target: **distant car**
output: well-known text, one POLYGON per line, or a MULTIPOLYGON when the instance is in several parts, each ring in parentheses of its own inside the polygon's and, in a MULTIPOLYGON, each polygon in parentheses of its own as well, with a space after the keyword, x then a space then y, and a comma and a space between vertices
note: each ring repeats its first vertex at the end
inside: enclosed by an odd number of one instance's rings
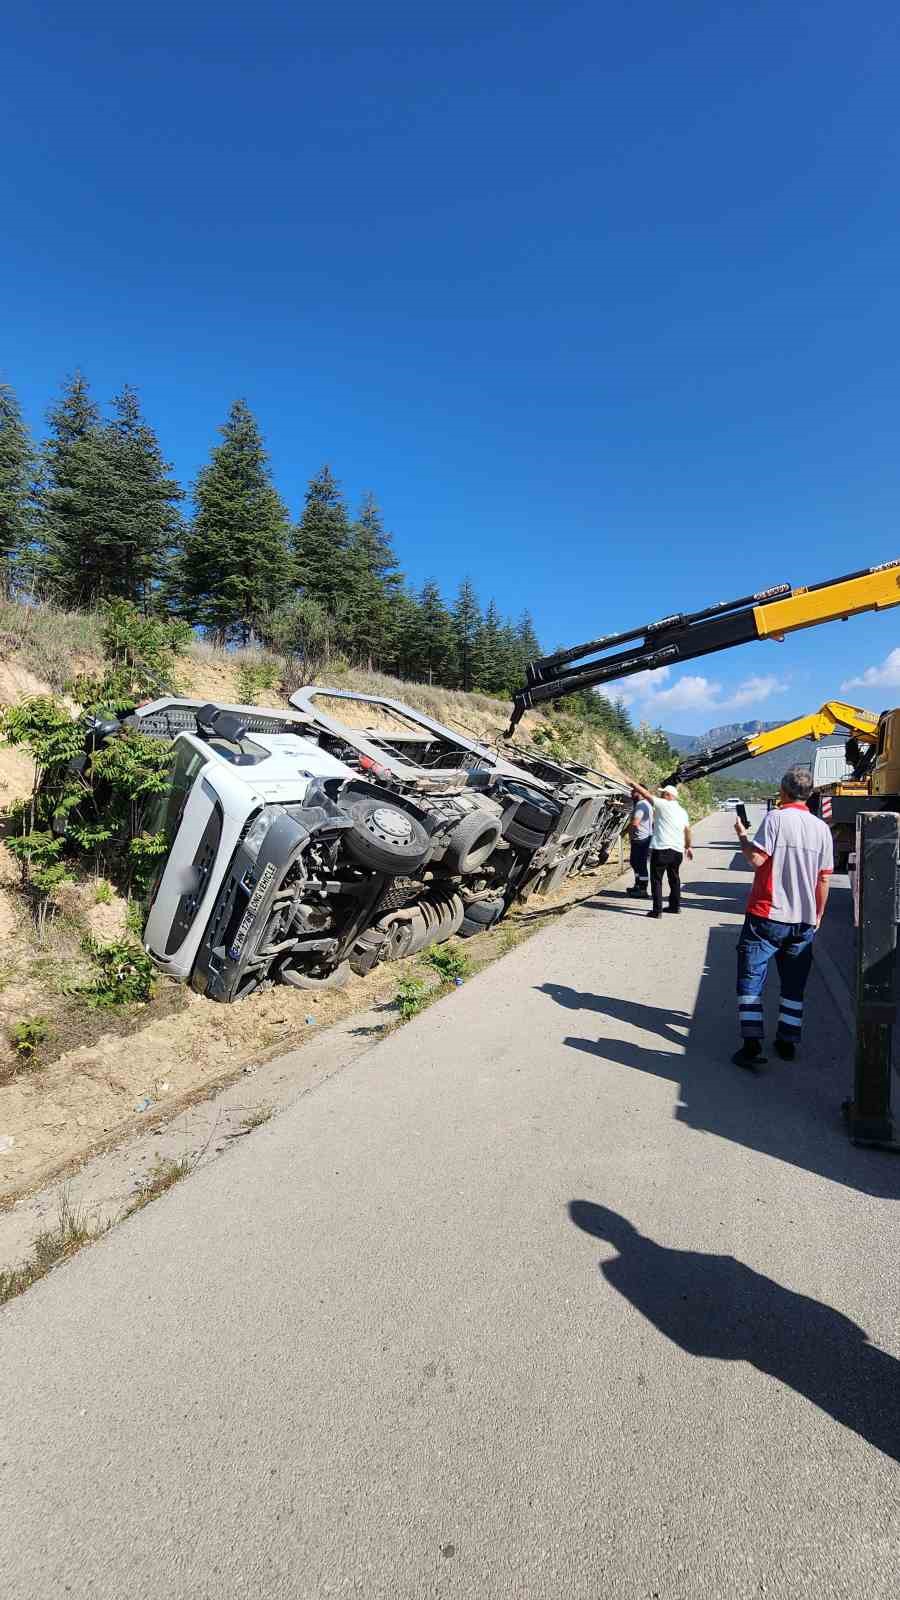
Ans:
POLYGON ((720 800, 718 804, 718 809, 725 811, 729 811, 733 810, 742 803, 739 797, 731 797, 720 800))

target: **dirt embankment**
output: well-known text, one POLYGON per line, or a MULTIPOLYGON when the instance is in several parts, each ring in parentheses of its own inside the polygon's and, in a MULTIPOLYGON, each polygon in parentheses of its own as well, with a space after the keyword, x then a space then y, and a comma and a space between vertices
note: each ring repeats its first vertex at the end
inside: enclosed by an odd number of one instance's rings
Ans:
MULTIPOLYGON (((366 978, 354 978, 345 992, 312 996, 281 986, 233 1007, 219 1007, 164 979, 151 1002, 111 1013, 91 1010, 76 988, 87 971, 84 936, 112 939, 124 933, 127 907, 108 882, 89 876, 61 892, 59 913, 39 938, 15 860, 0 846, 0 1205, 31 1189, 155 1118, 165 1118, 238 1074, 245 1064, 281 1054, 335 1020, 392 996, 408 967, 377 968, 366 978), (13 1039, 20 1024, 39 1022, 44 1037, 32 1062, 15 1049, 13 1039)), ((488 697, 407 684, 365 672, 343 674, 337 687, 391 696, 492 745, 502 737, 508 707, 488 697)), ((532 901, 497 928, 463 946, 473 964, 492 959, 548 915, 615 875, 610 867, 594 879, 577 879, 553 900, 532 901)), ((186 694, 236 702, 241 656, 199 647, 180 663, 179 687, 186 694)), ((0 809, 28 797, 33 781, 32 762, 20 749, 0 744, 0 809)), ((0 657, 0 705, 53 689, 29 665, 0 657)), ((579 756, 615 778, 620 769, 596 739, 579 756)), ((530 714, 519 728, 523 744, 548 725, 545 718, 530 714)), ((95 670, 101 663, 81 654, 77 670, 95 670)), ((268 691, 257 699, 279 701, 268 691)))

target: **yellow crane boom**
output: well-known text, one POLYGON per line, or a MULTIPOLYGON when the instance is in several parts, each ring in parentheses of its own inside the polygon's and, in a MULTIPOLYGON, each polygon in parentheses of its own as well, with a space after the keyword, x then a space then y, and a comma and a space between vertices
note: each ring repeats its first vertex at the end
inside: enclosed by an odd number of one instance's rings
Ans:
POLYGON ((772 729, 694 752, 679 765, 666 781, 673 783, 683 783, 707 776, 743 760, 776 750, 803 738, 822 739, 842 729, 852 733, 861 744, 873 745, 878 741, 879 719, 878 714, 835 700, 824 703, 818 710, 803 717, 793 719, 772 729))
POLYGON ((540 658, 528 665, 525 685, 514 695, 510 734, 527 708, 636 673, 674 665, 758 639, 782 639, 792 632, 871 611, 885 610, 900 603, 900 560, 896 560, 808 587, 794 587, 784 584, 728 602, 720 602, 692 614, 677 613, 628 631, 597 638, 540 658))

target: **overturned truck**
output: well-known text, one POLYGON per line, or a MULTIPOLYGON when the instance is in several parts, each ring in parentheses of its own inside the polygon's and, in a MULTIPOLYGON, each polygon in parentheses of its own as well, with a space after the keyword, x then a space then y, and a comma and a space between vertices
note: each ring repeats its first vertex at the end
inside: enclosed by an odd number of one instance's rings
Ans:
POLYGON ((341 987, 348 977, 458 935, 472 935, 497 922, 515 901, 555 890, 564 879, 602 864, 626 824, 630 808, 627 788, 615 780, 517 748, 506 754, 465 737, 397 701, 316 687, 297 691, 288 709, 213 704, 170 696, 139 708, 127 722, 140 732, 173 741, 170 782, 153 823, 167 846, 153 891, 143 942, 159 968, 217 1001, 235 1001, 273 980, 304 988, 341 987))

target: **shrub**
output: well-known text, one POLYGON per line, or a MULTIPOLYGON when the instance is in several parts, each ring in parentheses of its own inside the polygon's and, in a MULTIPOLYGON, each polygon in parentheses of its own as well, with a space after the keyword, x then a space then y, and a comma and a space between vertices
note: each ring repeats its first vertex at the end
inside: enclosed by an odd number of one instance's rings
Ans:
POLYGON ((430 947, 421 958, 447 983, 451 983, 458 979, 462 979, 470 975, 470 963, 466 954, 445 944, 430 947))
MULTIPOLYGON (((50 696, 35 696, 5 711, 0 730, 9 743, 25 746, 36 762, 32 798, 15 809, 22 831, 8 842, 37 898, 36 917, 42 927, 60 885, 71 878, 71 864, 80 857, 105 870, 126 888, 146 889, 164 845, 162 839, 148 832, 150 808, 168 786, 169 751, 162 741, 128 730, 97 750, 86 749, 84 724, 73 719, 67 706, 50 696)), ((187 625, 144 616, 126 601, 111 601, 103 607, 101 625, 107 665, 102 677, 78 679, 72 689, 89 714, 129 711, 143 695, 160 691, 175 659, 191 635, 187 625)))
POLYGON ((413 976, 407 976, 400 979, 397 990, 396 999, 397 1009, 403 1022, 410 1020, 423 1009, 428 992, 426 984, 420 979, 413 976))
POLYGON ((34 1065, 40 1046, 46 1041, 49 1031, 46 1019, 40 1015, 22 1019, 9 1030, 9 1038, 20 1064, 26 1067, 34 1065))
POLYGON ((147 1001, 151 998, 154 985, 154 969, 150 958, 141 948, 127 940, 116 940, 105 943, 90 938, 85 941, 84 948, 90 956, 94 970, 88 980, 74 986, 70 992, 81 995, 91 1008, 104 1009, 147 1001))
POLYGON ((105 671, 99 676, 79 676, 70 686, 71 695, 89 712, 131 710, 140 699, 175 690, 174 670, 177 658, 184 652, 193 636, 192 630, 187 622, 144 615, 130 602, 117 599, 104 602, 101 611, 101 637, 105 661, 105 671))
POLYGON ((272 660, 241 661, 236 676, 236 686, 237 698, 240 703, 249 705, 256 704, 256 697, 260 692, 276 690, 281 676, 281 670, 278 663, 272 660))

